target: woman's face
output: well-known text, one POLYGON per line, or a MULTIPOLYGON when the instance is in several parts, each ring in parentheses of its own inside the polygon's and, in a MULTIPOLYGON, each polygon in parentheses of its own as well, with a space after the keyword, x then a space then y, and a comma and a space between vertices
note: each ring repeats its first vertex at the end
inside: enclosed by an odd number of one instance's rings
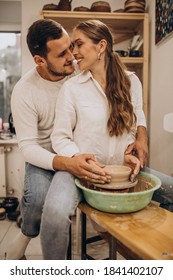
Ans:
POLYGON ((86 70, 90 70, 90 71, 98 64, 99 44, 94 44, 83 32, 79 30, 75 30, 72 35, 72 40, 74 44, 73 54, 75 58, 77 61, 79 68, 81 71, 86 70))

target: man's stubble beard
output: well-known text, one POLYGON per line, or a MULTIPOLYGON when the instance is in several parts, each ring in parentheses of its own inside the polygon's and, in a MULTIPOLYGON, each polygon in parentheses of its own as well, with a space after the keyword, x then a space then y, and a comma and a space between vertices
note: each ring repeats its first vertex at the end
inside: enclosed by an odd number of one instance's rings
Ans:
POLYGON ((71 73, 65 71, 65 69, 63 72, 59 72, 55 71, 50 63, 47 63, 47 69, 49 73, 50 74, 55 77, 60 77, 65 76, 63 77, 71 75, 74 71, 74 69, 73 67, 73 71, 69 72, 71 73))

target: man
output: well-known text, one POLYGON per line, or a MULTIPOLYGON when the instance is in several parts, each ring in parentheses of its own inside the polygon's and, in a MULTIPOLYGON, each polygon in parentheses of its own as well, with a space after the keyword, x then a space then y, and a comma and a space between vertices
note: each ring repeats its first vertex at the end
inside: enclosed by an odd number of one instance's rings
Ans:
MULTIPOLYGON (((55 105, 58 92, 62 85, 70 76, 75 74, 73 62, 74 58, 71 52, 71 41, 66 31, 57 22, 50 20, 38 20, 31 25, 28 31, 27 38, 27 44, 36 64, 36 67, 23 76, 14 88, 11 101, 12 111, 19 147, 23 154, 26 162, 25 174, 24 193, 22 198, 21 207, 22 221, 21 232, 14 240, 6 254, 6 259, 21 259, 31 238, 36 237, 40 231, 40 224, 43 205, 52 179, 56 170, 67 171, 77 177, 82 178, 86 178, 92 182, 109 182, 110 178, 102 169, 102 165, 95 161, 94 156, 89 154, 85 154, 70 158, 65 157, 61 157, 55 154, 51 146, 50 135, 53 128, 55 109, 55 105)), ((140 151, 145 154, 147 150, 147 144, 143 142, 138 141, 136 147, 140 151)), ((141 131, 145 133, 145 127, 139 127, 139 136, 141 131)), ((79 199, 77 192, 74 189, 74 195, 76 195, 76 200, 79 199)), ((141 162, 145 161, 144 157, 142 156, 141 162)))

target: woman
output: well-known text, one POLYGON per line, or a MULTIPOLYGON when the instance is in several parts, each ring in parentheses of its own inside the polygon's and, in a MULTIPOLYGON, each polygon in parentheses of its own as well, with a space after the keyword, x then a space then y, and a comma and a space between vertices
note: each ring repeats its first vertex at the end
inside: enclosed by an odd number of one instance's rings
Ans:
POLYGON ((73 54, 78 64, 81 73, 64 84, 59 95, 56 110, 56 118, 53 133, 51 137, 54 149, 59 155, 73 156, 85 152, 90 152, 94 154, 97 160, 104 164, 127 164, 131 166, 133 170, 133 178, 139 171, 140 166, 136 157, 129 155, 124 155, 126 148, 135 140, 136 132, 136 119, 143 119, 141 125, 145 125, 145 117, 143 116, 142 105, 141 83, 134 73, 127 72, 125 67, 122 63, 117 54, 113 50, 113 38, 107 26, 99 20, 90 20, 82 23, 75 27, 72 35, 74 47, 73 54), (142 118, 135 118, 141 113, 142 118))

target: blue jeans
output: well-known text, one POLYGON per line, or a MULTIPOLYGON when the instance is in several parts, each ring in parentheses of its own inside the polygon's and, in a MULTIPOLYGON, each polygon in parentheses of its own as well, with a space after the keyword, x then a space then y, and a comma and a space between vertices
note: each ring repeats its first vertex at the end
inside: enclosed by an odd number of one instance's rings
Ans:
POLYGON ((22 218, 22 222, 21 229, 23 234, 29 237, 35 237, 39 234, 40 230, 40 226, 42 211, 46 195, 55 172, 53 171, 45 170, 32 165, 28 163, 26 163, 25 168, 25 173, 24 190, 23 197, 22 197, 20 209, 22 218))
POLYGON ((51 185, 47 194, 43 210, 40 235, 41 239, 42 250, 44 259, 49 260, 62 260, 66 259, 66 254, 68 246, 69 239, 70 217, 75 214, 75 210, 82 197, 81 191, 76 187, 74 180, 74 176, 69 173, 68 172, 56 172, 51 183, 51 185))

